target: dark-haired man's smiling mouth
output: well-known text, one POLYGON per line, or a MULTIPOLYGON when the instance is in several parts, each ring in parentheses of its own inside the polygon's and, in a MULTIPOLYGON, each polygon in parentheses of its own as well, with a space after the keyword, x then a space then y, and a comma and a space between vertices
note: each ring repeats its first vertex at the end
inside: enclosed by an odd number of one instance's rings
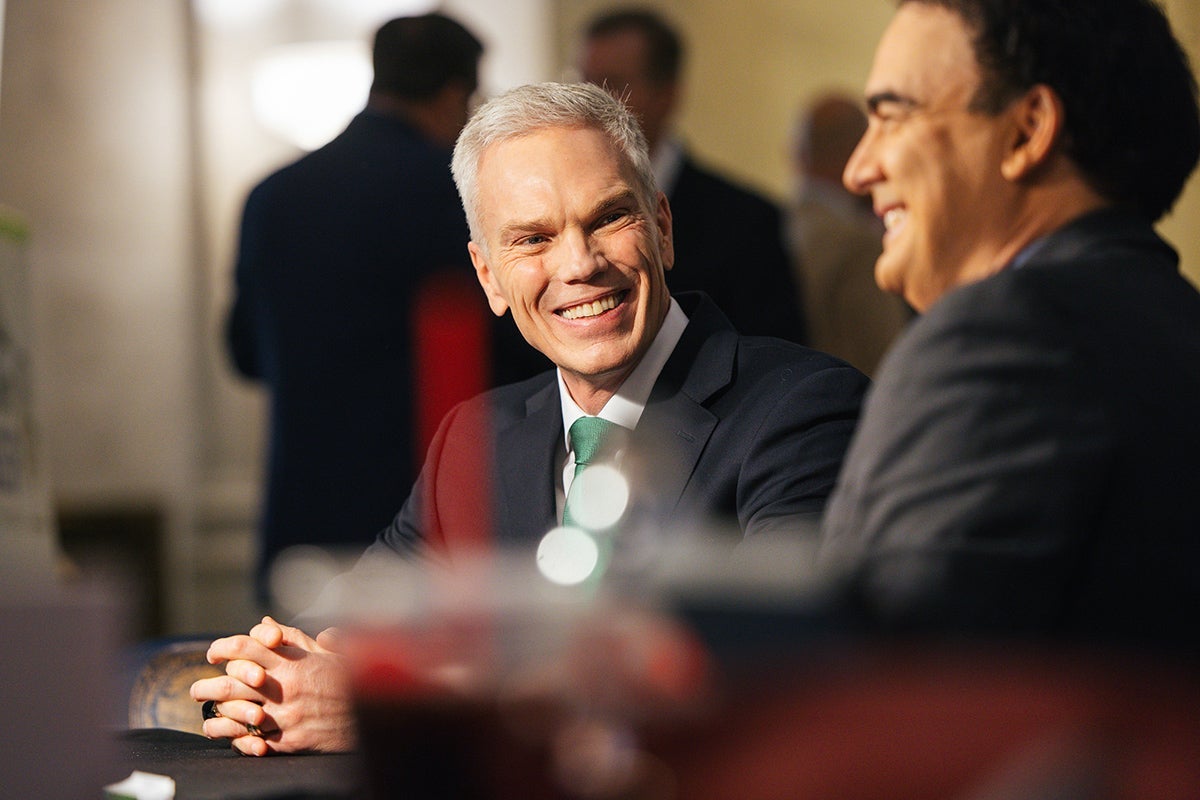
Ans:
POLYGON ((608 295, 594 301, 583 303, 563 309, 557 313, 565 319, 574 320, 597 316, 617 307, 627 296, 628 290, 608 295))

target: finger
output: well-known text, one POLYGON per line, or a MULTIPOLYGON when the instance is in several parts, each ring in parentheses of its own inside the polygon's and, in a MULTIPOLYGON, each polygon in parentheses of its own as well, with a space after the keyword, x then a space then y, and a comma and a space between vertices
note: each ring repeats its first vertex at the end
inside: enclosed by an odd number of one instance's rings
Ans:
POLYGON ((230 739, 233 748, 246 755, 255 756, 264 756, 270 753, 271 749, 263 736, 258 736, 247 733, 245 727, 224 719, 214 719, 205 723, 204 730, 205 735, 211 739, 230 739))
POLYGON ((253 661, 239 659, 226 662, 226 675, 254 689, 262 689, 267 681, 267 671, 259 664, 253 661))
POLYGON ((297 647, 312 652, 318 652, 323 650, 317 642, 300 628, 284 625, 278 625, 283 635, 283 644, 288 646, 297 647))
POLYGON ((240 659, 256 662, 268 670, 279 663, 280 659, 279 655, 270 648, 265 646, 254 638, 246 634, 240 634, 234 636, 218 639, 211 644, 207 653, 209 663, 216 664, 240 659))
POLYGON ((269 648, 274 649, 278 647, 283 643, 284 635, 280 625, 267 615, 261 622, 253 627, 250 632, 250 636, 257 640, 263 645, 269 648))
POLYGON ((247 733, 249 726, 254 726, 261 731, 276 728, 269 719, 261 705, 252 701, 240 700, 232 700, 218 703, 217 710, 221 716, 216 719, 225 719, 237 724, 240 730, 240 735, 247 733))
POLYGON ((245 700, 255 702, 263 702, 267 699, 259 690, 233 677, 226 675, 195 681, 189 691, 192 699, 201 702, 212 700, 220 702, 225 702, 233 700, 245 700))
POLYGON ((260 757, 268 755, 271 751, 265 740, 257 736, 245 735, 232 740, 232 747, 245 755, 260 757))
POLYGON ((243 722, 223 716, 204 721, 202 727, 204 734, 210 739, 235 739, 245 737, 249 735, 247 727, 243 722))
POLYGON ((317 645, 331 652, 340 652, 343 644, 341 630, 335 627, 331 627, 320 632, 316 638, 317 645))
POLYGON ((218 699, 212 695, 215 689, 213 683, 219 678, 205 678, 193 682, 189 688, 189 694, 192 699, 198 702, 203 702, 218 699))

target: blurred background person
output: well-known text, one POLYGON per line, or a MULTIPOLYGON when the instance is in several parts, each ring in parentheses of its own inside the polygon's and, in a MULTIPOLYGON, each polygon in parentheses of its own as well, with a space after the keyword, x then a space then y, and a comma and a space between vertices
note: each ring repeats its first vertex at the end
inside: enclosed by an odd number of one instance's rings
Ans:
POLYGON ((874 216, 869 198, 850 193, 841 182, 845 164, 867 127, 867 117, 856 100, 833 91, 822 95, 800 110, 790 152, 796 186, 793 202, 788 211, 787 236, 794 272, 804 307, 810 346, 845 359, 869 375, 913 314, 904 301, 881 290, 874 280, 874 265, 882 249, 883 226, 874 216))
POLYGON ((577 66, 583 80, 603 86, 623 99, 642 122, 659 186, 667 195, 675 220, 675 249, 681 268, 667 276, 671 291, 701 290, 710 295, 742 334, 771 335, 803 343, 807 334, 784 243, 781 210, 772 201, 717 174, 696 162, 674 130, 674 120, 681 101, 684 45, 680 36, 664 18, 649 10, 623 9, 597 15, 585 28, 577 66))
POLYGON ((376 31, 373 48, 374 77, 366 106, 333 141, 267 177, 250 192, 243 212, 235 275, 235 295, 225 330, 232 359, 241 375, 264 382, 270 393, 270 427, 266 490, 259 528, 257 575, 260 602, 267 600, 265 577, 272 558, 288 546, 300 544, 363 546, 386 525, 413 482, 416 462, 412 310, 418 294, 432 277, 447 273, 470 277, 465 218, 449 170, 451 148, 467 118, 483 48, 481 42, 458 22, 439 14, 391 19, 376 31))

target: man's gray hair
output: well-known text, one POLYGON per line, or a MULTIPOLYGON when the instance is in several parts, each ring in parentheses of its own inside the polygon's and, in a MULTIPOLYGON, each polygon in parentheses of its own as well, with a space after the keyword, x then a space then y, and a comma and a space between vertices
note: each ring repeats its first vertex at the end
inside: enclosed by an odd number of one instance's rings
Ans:
POLYGON ((481 247, 486 247, 479 224, 478 167, 484 152, 494 144, 552 128, 593 128, 606 134, 633 167, 636 186, 647 211, 652 213, 656 206, 658 191, 650 161, 646 140, 637 119, 623 103, 598 86, 585 83, 572 84, 548 82, 521 86, 510 90, 487 102, 476 111, 458 137, 452 160, 452 173, 466 214, 472 240, 481 247))

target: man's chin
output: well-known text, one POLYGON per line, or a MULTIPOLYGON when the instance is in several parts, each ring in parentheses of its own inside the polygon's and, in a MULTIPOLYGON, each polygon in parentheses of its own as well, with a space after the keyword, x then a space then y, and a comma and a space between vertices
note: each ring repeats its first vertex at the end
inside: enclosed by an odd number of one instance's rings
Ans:
POLYGON ((897 296, 904 297, 904 282, 902 278, 902 272, 893 265, 884 261, 886 253, 876 263, 874 274, 875 283, 880 290, 897 296))

